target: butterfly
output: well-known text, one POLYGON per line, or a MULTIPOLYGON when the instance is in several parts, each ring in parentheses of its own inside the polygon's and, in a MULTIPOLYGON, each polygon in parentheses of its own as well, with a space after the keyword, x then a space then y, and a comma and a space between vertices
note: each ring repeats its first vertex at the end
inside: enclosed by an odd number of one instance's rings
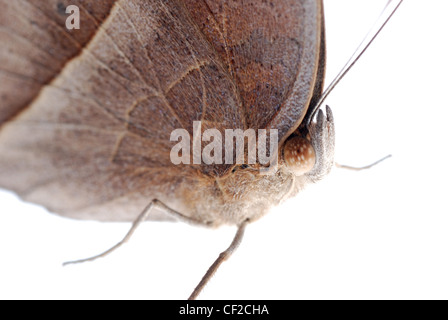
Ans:
POLYGON ((47 1, 1 3, 5 8, 0 19, 5 30, 11 30, 5 37, 2 59, 2 91, 0 95, 0 186, 14 191, 25 200, 43 205, 53 212, 70 218, 106 221, 133 221, 135 227, 143 220, 180 220, 192 224, 213 227, 228 224, 239 227, 234 241, 209 270, 191 297, 196 297, 219 265, 236 249, 247 224, 261 218, 273 206, 296 194, 308 184, 320 180, 331 170, 334 160, 334 120, 330 109, 319 111, 316 121, 312 121, 322 94, 325 65, 325 33, 322 1, 235 2, 219 1, 134 1, 69 2, 80 8, 80 30, 65 29, 67 2, 47 1), (278 131, 278 165, 274 173, 264 174, 261 164, 173 164, 169 156, 174 143, 169 137, 174 130, 182 128, 193 138, 195 120, 202 123, 202 130, 215 129, 222 133, 227 129, 274 129, 278 131))

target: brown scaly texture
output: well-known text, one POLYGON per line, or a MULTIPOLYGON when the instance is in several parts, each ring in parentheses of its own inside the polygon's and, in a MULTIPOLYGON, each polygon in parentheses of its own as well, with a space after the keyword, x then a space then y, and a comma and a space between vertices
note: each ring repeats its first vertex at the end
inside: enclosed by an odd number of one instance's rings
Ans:
MULTIPOLYGON (((44 205, 51 211, 69 217, 110 221, 133 220, 152 199, 157 198, 183 214, 212 225, 226 223, 237 224, 246 219, 255 219, 265 213, 270 206, 295 193, 310 180, 307 176, 296 177, 283 168, 283 162, 276 174, 264 176, 255 168, 244 169, 230 165, 172 165, 169 156, 173 143, 169 136, 174 129, 183 128, 192 134, 193 121, 202 120, 202 130, 215 127, 223 133, 225 129, 255 129, 274 128, 279 130, 280 146, 301 123, 312 97, 321 94, 324 58, 322 2, 317 0, 247 1, 140 0, 96 1, 0 0, 0 84, 0 186, 17 192, 23 199, 44 205), (65 7, 68 3, 78 5, 81 10, 81 29, 69 31, 65 27, 65 7)), ((166 219, 162 212, 154 212, 150 219, 166 219)))

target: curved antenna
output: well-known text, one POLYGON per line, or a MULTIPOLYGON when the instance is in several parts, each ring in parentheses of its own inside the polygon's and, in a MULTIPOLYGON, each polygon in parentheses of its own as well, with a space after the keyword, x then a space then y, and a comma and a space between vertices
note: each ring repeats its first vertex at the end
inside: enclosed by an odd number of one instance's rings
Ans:
POLYGON ((345 65, 336 77, 325 90, 311 112, 306 125, 308 126, 311 122, 317 112, 329 94, 353 66, 363 54, 381 31, 398 8, 403 0, 389 0, 379 17, 366 36, 345 65))

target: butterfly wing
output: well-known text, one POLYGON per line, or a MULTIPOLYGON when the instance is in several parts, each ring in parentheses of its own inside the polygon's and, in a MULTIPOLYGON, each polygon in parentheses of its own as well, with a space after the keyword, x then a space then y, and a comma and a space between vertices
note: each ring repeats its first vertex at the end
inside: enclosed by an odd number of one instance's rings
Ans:
POLYGON ((305 1, 290 0, 282 1, 201 1, 189 0, 185 2, 192 17, 207 39, 213 46, 226 66, 237 88, 239 102, 242 103, 246 127, 256 129, 272 128, 278 129, 280 142, 284 141, 299 125, 305 114, 313 94, 319 96, 322 92, 325 64, 325 47, 323 5, 321 0, 305 1))
POLYGON ((27 108, 38 94, 41 89, 60 73, 66 63, 80 53, 82 49, 90 40, 108 15, 115 0, 96 1, 94 6, 90 1, 62 1, 58 0, 38 1, 11 1, 1 0, 0 23, 0 59, 1 63, 0 74, 0 125, 4 122, 10 120, 22 110, 27 108), (71 33, 65 26, 66 15, 65 8, 69 3, 79 5, 82 28, 71 33))
MULTIPOLYGON (((219 1, 93 1, 82 1, 70 3, 79 5, 82 18, 80 31, 66 31, 62 5, 55 1, 0 1, 1 6, 7 8, 0 17, 2 36, 9 36, 8 45, 1 48, 0 149, 0 186, 16 191, 23 199, 43 205, 53 212, 75 218, 103 220, 133 220, 152 198, 157 198, 184 213, 188 200, 185 189, 205 187, 213 177, 227 172, 230 166, 174 166, 169 159, 171 147, 170 134, 175 129, 184 128, 192 135, 193 120, 201 120, 205 129, 212 127, 224 132, 225 128, 277 128, 282 140, 300 124, 315 88, 321 52, 322 5, 320 1, 247 1, 241 2, 219 1)), ((151 219, 166 219, 162 212, 154 212, 151 219)))

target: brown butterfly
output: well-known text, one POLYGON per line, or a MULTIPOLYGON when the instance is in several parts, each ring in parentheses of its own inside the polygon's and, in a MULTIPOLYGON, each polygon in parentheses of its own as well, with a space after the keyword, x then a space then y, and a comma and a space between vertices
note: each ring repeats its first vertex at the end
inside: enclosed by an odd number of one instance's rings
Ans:
POLYGON ((222 261, 228 257, 240 242, 246 225, 267 213, 270 207, 294 195, 307 185, 324 177, 333 166, 334 126, 331 111, 319 112, 316 121, 312 120, 322 94, 325 65, 325 37, 322 1, 134 1, 1 1, 0 25, 4 31, 1 50, 0 95, 0 186, 14 191, 25 200, 43 205, 53 212, 67 217, 105 221, 134 221, 134 227, 144 220, 179 220, 194 224, 215 227, 225 224, 238 225, 238 231, 231 245, 212 266, 191 296, 195 298, 222 261), (174 165, 170 160, 171 132, 182 127, 193 137, 193 121, 202 121, 202 131, 212 127, 223 133, 227 129, 278 129, 278 169, 272 174, 262 174, 262 164, 209 164, 174 165), (80 30, 69 30, 65 27, 67 16, 65 9, 70 4, 80 8, 80 30), (303 165, 310 160, 314 165, 303 165))

